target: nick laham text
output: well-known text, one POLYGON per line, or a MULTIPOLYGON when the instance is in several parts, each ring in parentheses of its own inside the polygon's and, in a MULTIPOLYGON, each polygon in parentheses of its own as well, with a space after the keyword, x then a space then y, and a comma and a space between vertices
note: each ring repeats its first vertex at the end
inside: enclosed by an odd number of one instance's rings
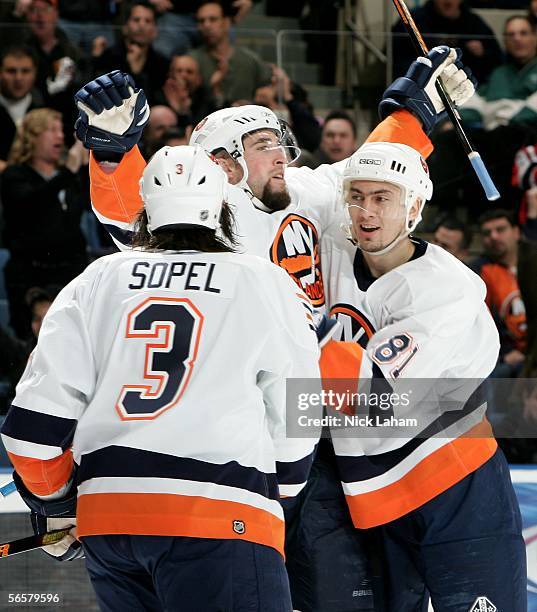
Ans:
POLYGON ((298 418, 298 425, 301 427, 418 427, 418 420, 413 418, 399 418, 392 416, 385 417, 378 415, 374 417, 367 416, 347 415, 328 415, 318 418, 310 417, 301 414, 298 418))

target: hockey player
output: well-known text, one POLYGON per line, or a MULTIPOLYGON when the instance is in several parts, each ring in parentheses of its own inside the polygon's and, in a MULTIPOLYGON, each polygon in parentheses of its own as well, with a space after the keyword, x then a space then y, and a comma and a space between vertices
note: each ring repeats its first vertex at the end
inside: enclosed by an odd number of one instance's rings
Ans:
MULTIPOLYGON (((285 438, 285 386, 287 377, 318 378, 319 349, 311 321, 309 301, 284 271, 262 259, 232 252, 226 175, 200 146, 162 148, 144 169, 140 190, 145 206, 135 238, 136 249, 98 259, 60 293, 45 318, 38 345, 17 388, 17 394, 2 429, 2 438, 16 471, 14 476, 19 492, 32 511, 32 522, 39 531, 75 523, 101 610, 175 610, 183 612, 250 609, 278 612, 292 611, 288 581, 283 560, 284 524, 279 495, 293 495, 305 482, 316 440, 285 438), (293 477, 294 487, 277 481, 276 471, 293 477)), ((56 557, 73 558, 81 546, 70 536, 47 551, 56 557)))
MULTIPOLYGON (((194 130, 190 143, 198 143, 215 155, 236 187, 230 188, 230 201, 234 206, 239 241, 243 250, 266 257, 286 270, 319 311, 324 310, 325 300, 319 249, 320 235, 332 221, 337 209, 338 180, 346 162, 311 170, 286 165, 295 152, 285 139, 285 130, 271 111, 258 105, 220 110, 208 116, 194 130)), ((294 605, 303 612, 332 612, 372 610, 371 590, 360 536, 353 529, 333 464, 333 453, 329 443, 323 443, 323 458, 316 462, 310 488, 300 508, 295 510, 300 524, 291 526, 287 558, 294 605)), ((131 241, 132 221, 141 207, 136 181, 145 163, 136 146, 146 115, 143 94, 132 89, 124 74, 113 73, 87 84, 76 96, 81 113, 77 135, 93 153, 90 168, 94 211, 122 249, 131 241)), ((406 77, 395 82, 383 107, 384 120, 370 136, 370 140, 403 140, 428 156, 433 148, 425 133, 431 130, 443 108, 435 89, 435 79, 440 73, 452 98, 460 104, 473 94, 473 81, 460 66, 460 54, 443 46, 430 52, 429 58, 415 62, 406 77)))
POLYGON ((407 392, 414 396, 409 405, 393 399, 379 411, 371 401, 366 407, 370 427, 333 433, 332 437, 346 497, 356 528, 376 528, 384 553, 387 611, 412 612, 426 610, 429 591, 435 612, 470 612, 485 610, 526 611, 526 568, 520 516, 507 465, 485 417, 486 404, 479 383, 488 377, 496 362, 499 347, 498 334, 485 302, 486 288, 480 278, 444 249, 410 236, 420 221, 424 203, 431 198, 433 187, 426 164, 418 152, 405 145, 381 142, 364 144, 348 161, 342 177, 346 237, 337 223, 323 235, 322 249, 328 301, 332 314, 342 320, 343 339, 356 342, 354 354, 346 343, 329 342, 323 351, 322 378, 342 376, 341 359, 350 378, 371 379, 394 399, 407 392))

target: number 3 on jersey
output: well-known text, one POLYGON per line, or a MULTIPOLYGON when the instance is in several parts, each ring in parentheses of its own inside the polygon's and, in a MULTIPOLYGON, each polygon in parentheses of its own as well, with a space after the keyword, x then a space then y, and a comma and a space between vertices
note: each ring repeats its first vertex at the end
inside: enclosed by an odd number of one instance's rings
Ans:
POLYGON ((145 339, 145 359, 143 375, 146 384, 128 384, 123 386, 116 404, 116 410, 122 420, 152 420, 178 403, 187 386, 192 373, 197 354, 204 318, 194 304, 187 298, 152 297, 145 300, 128 314, 125 337, 127 342, 145 339))

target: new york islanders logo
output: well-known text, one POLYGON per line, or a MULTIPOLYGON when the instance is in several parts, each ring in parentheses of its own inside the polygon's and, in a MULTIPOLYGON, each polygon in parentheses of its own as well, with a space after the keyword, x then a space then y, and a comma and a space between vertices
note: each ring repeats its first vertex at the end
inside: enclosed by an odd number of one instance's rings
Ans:
POLYGON ((333 339, 357 343, 363 348, 365 348, 369 340, 375 331, 372 325, 364 314, 354 307, 348 304, 344 304, 340 303, 333 306, 330 310, 330 317, 337 319, 340 324, 339 337, 336 335, 333 339))
POLYGON ((323 282, 320 264, 318 235, 315 226, 308 220, 296 214, 290 214, 281 223, 271 248, 270 255, 271 261, 285 269, 297 284, 306 294, 314 307, 322 306, 325 301, 323 282))

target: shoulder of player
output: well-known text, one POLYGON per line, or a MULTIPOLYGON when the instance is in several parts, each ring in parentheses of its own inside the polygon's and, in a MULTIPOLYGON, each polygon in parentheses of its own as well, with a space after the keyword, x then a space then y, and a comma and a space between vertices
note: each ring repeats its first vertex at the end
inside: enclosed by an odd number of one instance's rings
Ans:
POLYGON ((408 291, 409 300, 416 301, 426 295, 428 300, 441 301, 449 302, 454 299, 474 299, 477 295, 481 299, 482 289, 482 281, 463 263, 440 247, 429 243, 425 243, 427 248, 423 255, 396 268, 378 280, 386 284, 392 289, 398 285, 400 290, 408 291))

